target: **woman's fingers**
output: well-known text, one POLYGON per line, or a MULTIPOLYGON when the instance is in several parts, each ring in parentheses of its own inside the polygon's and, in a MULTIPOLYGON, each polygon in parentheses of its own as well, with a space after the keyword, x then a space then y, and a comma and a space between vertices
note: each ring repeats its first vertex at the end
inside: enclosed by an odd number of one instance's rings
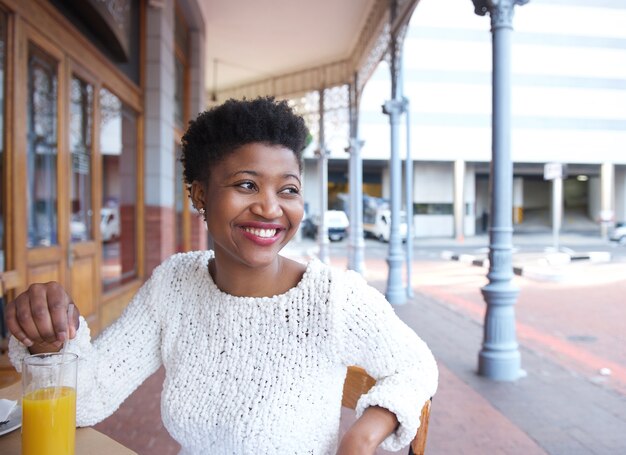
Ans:
POLYGON ((74 304, 65 291, 58 283, 52 282, 48 283, 31 285, 27 291, 21 294, 12 302, 7 305, 7 325, 12 334, 24 344, 29 347, 35 344, 48 344, 57 346, 68 338, 74 337, 78 326, 78 311, 73 311, 72 320, 68 322, 68 307, 74 304))
POLYGON ((18 321, 17 313, 17 309, 19 305, 20 298, 23 294, 7 304, 6 309, 6 317, 7 327, 12 334, 22 343, 26 346, 29 347, 34 344, 28 334, 23 330, 18 321))
MULTIPOLYGON (((51 308, 59 305, 58 299, 50 290, 52 282, 44 284, 34 284, 30 286, 28 291, 32 322, 36 328, 42 341, 49 343, 56 341, 57 337, 51 313, 51 308), (52 297, 52 303, 50 300, 52 297)), ((20 319, 20 325, 29 324, 28 316, 26 310, 24 310, 24 319, 20 319)), ((18 319, 21 313, 18 310, 18 319)))
POLYGON ((60 342, 62 342, 71 337, 71 327, 74 326, 74 321, 68 319, 73 318, 73 315, 74 305, 64 289, 57 283, 51 283, 48 289, 47 295, 48 309, 54 331, 54 339, 60 342), (72 308, 70 311, 70 304, 72 308))

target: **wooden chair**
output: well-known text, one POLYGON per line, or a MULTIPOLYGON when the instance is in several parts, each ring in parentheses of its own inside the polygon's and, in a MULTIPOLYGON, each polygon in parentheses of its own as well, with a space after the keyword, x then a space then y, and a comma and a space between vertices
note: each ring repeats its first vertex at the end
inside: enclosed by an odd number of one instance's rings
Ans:
MULTIPOLYGON (((355 409, 358 400, 361 395, 369 391, 376 381, 361 368, 356 366, 350 366, 348 370, 344 385, 342 401, 342 406, 353 409, 355 409)), ((414 438, 411 442, 408 455, 424 455, 427 437, 431 400, 428 400, 421 409, 421 423, 414 438)))

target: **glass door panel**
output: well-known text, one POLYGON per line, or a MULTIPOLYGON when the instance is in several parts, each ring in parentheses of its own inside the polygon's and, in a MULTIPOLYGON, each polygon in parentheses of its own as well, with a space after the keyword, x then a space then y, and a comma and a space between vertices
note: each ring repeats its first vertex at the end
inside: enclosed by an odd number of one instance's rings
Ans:
POLYGON ((92 185, 92 169, 91 165, 92 151, 93 105, 93 86, 74 76, 71 81, 70 92, 70 143, 71 161, 70 184, 70 205, 71 211, 70 228, 71 242, 80 242, 94 239, 92 226, 93 220, 91 183, 92 185))
POLYGON ((68 93, 69 109, 69 131, 68 140, 69 162, 68 215, 70 239, 68 261, 68 268, 71 294, 83 315, 95 315, 100 294, 99 277, 99 245, 94 242, 94 197, 95 185, 93 175, 93 140, 94 134, 95 92, 94 83, 87 82, 80 67, 76 67, 69 83, 68 93))
POLYGON ((137 250, 136 213, 137 195, 137 114, 110 91, 103 88, 100 92, 100 153, 102 157, 102 206, 100 220, 100 231, 102 243, 102 265, 101 276, 104 290, 110 290, 137 277, 137 250))
POLYGON ((58 98, 57 63, 54 59, 35 45, 30 43, 28 53, 27 144, 27 185, 28 247, 37 247, 58 245, 57 206, 57 102, 58 98))

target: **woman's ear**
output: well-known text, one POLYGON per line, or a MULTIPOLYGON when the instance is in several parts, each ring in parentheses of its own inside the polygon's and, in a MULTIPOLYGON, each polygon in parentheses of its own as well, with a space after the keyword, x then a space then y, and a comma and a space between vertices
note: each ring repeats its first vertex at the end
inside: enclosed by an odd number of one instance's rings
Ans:
POLYGON ((192 201, 194 208, 198 211, 204 210, 205 206, 205 185, 201 182, 197 181, 193 181, 191 185, 191 189, 190 193, 192 201))

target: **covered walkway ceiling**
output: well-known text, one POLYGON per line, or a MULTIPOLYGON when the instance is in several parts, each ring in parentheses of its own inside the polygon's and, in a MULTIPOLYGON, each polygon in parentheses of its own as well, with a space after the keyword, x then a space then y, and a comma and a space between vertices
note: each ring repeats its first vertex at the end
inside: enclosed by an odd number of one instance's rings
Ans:
POLYGON ((389 39, 389 31, 406 24, 419 0, 398 0, 396 20, 392 26, 389 22, 389 0, 201 0, 201 5, 206 26, 206 49, 205 66, 207 98, 221 100, 231 97, 266 95, 284 96, 354 81, 355 71, 359 71, 359 84, 363 84, 386 51, 389 39))

